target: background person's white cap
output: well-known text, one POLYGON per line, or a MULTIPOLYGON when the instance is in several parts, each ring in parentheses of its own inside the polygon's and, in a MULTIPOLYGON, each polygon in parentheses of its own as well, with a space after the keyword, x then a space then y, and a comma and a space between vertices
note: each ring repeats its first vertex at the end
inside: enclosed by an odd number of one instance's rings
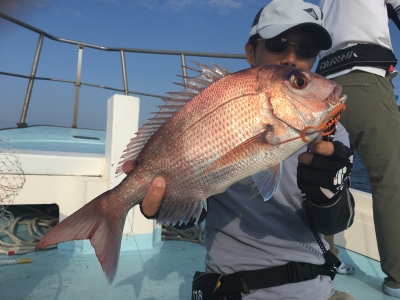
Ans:
POLYGON ((269 39, 274 37, 289 29, 296 27, 301 27, 308 31, 311 35, 320 49, 325 50, 329 49, 332 45, 332 41, 330 36, 326 29, 323 26, 323 15, 321 9, 316 5, 300 0, 273 0, 272 2, 261 9, 256 16, 253 22, 249 37, 249 38, 258 33, 263 39, 269 39))

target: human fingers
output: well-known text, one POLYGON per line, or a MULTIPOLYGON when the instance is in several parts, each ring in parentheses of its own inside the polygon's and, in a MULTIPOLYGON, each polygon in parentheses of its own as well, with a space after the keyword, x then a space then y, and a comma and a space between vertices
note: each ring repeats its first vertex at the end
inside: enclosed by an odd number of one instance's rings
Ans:
POLYGON ((299 164, 300 163, 306 165, 310 165, 313 157, 313 153, 309 152, 305 152, 301 153, 298 157, 299 164))
POLYGON ((157 214, 158 211, 165 192, 166 183, 163 177, 155 177, 151 183, 150 185, 147 193, 141 204, 141 210, 144 216, 148 218, 154 218, 157 214))
POLYGON ((324 156, 331 156, 334 152, 335 148, 333 143, 328 141, 319 140, 315 140, 309 144, 308 147, 311 152, 315 154, 318 154, 324 156))
POLYGON ((305 152, 300 154, 298 158, 299 163, 306 165, 310 165, 314 156, 314 154, 316 154, 324 156, 331 156, 334 152, 334 146, 332 142, 325 141, 321 140, 315 140, 312 142, 307 146, 310 152, 305 152))

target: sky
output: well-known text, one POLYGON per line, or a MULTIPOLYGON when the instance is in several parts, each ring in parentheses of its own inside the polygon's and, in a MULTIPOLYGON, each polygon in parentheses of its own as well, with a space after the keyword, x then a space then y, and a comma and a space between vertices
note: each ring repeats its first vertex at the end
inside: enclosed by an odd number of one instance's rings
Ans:
MULTIPOLYGON (((244 45, 247 40, 253 19, 259 9, 271 1, 265 0, 53 0, 0 0, 0 11, 56 37, 109 47, 174 50, 237 54, 244 54, 244 45)), ((166 92, 179 91, 183 88, 173 84, 183 80, 175 75, 181 74, 181 62, 179 56, 126 53, 125 57, 129 90, 166 96, 166 92)), ((63 126, 72 126, 75 91, 75 86, 70 83, 63 83, 35 80, 26 120, 27 125, 36 125, 41 124, 63 126)), ((0 18, 0 71, 26 75, 30 74, 39 35, 0 18)), ((123 89, 123 83, 120 52, 110 52, 84 48, 83 53, 81 81, 89 83, 123 89)), ((58 42, 45 38, 40 57, 36 76, 70 80, 76 80, 78 50, 77 46, 58 42)), ((28 84, 28 79, 0 75, 0 128, 15 127, 19 121, 28 84)), ((85 86, 81 86, 77 126, 83 128, 106 129, 106 101, 116 92, 85 86)), ((245 60, 189 57, 186 60, 194 60, 209 65, 215 63, 233 72, 249 67, 245 60)), ((164 104, 159 98, 141 96, 140 126, 158 110, 157 106, 164 104)), ((400 59, 400 41, 398 29, 390 21, 390 27, 394 52, 400 59)), ((400 75, 394 81, 395 93, 400 94, 400 75)), ((316 5, 318 0, 308 0, 316 5)), ((188 66, 195 66, 188 61, 188 66)))

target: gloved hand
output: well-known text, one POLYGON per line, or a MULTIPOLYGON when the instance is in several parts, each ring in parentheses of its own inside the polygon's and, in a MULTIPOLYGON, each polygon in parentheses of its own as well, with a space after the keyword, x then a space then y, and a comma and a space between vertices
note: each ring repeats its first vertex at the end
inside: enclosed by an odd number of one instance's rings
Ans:
POLYGON ((343 185, 350 175, 353 164, 353 150, 352 150, 338 141, 333 142, 334 149, 333 154, 329 156, 325 156, 314 153, 310 164, 304 164, 299 162, 297 169, 297 184, 302 193, 309 197, 312 202, 317 203, 327 202, 331 200, 342 191, 343 185))

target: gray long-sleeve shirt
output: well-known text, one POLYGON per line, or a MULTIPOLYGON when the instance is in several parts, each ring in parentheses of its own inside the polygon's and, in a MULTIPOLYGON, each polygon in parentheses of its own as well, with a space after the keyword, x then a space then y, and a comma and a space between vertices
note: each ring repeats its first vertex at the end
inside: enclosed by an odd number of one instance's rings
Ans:
MULTIPOLYGON (((307 150, 303 148, 283 162, 282 175, 279 187, 276 194, 269 200, 265 202, 260 195, 254 198, 250 198, 250 190, 245 181, 234 184, 226 192, 211 197, 208 202, 208 212, 205 225, 205 244, 207 251, 205 262, 207 272, 214 272, 222 274, 228 274, 239 271, 260 269, 287 264, 289 262, 304 262, 321 265, 325 263, 322 253, 309 227, 305 212, 302 206, 303 202, 301 193, 297 186, 297 181, 296 177, 298 160, 298 155, 307 150)), ((249 294, 244 295, 243 299, 285 299, 327 299, 335 292, 330 276, 319 276, 314 279, 292 284, 286 284, 281 286, 253 291, 249 294)), ((348 135, 344 128, 339 124, 335 139, 348 146, 348 135)), ((330 248, 324 240, 325 248, 330 248)))

